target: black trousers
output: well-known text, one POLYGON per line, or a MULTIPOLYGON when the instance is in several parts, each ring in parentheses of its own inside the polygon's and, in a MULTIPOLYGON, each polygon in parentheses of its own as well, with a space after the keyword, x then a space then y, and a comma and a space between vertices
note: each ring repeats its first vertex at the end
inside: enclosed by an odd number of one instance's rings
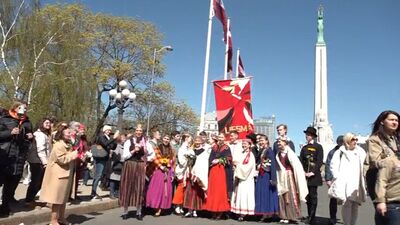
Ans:
POLYGON ((2 177, 1 182, 3 184, 2 203, 2 208, 8 210, 9 210, 9 205, 13 198, 14 198, 15 192, 16 189, 22 176, 22 173, 21 175, 17 175, 1 174, 2 177))
POLYGON ((332 220, 336 220, 337 218, 336 219, 337 209, 337 199, 335 198, 330 198, 329 204, 329 208, 330 218, 332 220))
POLYGON ((44 175, 45 169, 41 163, 30 163, 31 179, 31 181, 27 190, 25 202, 33 202, 35 199, 36 194, 38 193, 41 188, 42 183, 44 175))
POLYGON ((309 219, 312 220, 315 218, 317 206, 318 204, 318 195, 317 190, 318 186, 308 186, 309 193, 306 198, 307 202, 307 207, 309 219))

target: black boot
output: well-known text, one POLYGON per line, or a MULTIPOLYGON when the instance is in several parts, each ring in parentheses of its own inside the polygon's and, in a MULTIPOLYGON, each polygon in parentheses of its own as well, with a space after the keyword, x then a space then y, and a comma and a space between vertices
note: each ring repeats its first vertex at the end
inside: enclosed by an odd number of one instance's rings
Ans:
POLYGON ((10 211, 9 207, 7 207, 3 205, 1 205, 0 208, 0 218, 5 218, 9 216, 10 215, 10 211))

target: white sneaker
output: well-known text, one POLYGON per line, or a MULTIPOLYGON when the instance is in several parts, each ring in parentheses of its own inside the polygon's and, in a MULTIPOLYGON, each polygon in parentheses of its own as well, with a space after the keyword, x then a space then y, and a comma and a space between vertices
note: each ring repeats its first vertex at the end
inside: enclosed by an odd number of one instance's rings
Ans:
POLYGON ((178 215, 183 213, 183 211, 178 205, 175 209, 175 213, 178 214, 178 215))
POLYGON ((28 179, 24 179, 22 183, 25 185, 30 185, 28 184, 32 181, 28 179))
POLYGON ((194 217, 197 217, 197 212, 194 210, 192 213, 193 218, 194 217))

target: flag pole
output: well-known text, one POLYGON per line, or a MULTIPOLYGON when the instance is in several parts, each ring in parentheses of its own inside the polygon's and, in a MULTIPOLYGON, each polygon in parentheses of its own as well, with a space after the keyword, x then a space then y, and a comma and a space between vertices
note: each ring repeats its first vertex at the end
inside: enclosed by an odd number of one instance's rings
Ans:
POLYGON ((206 50, 205 64, 204 71, 203 89, 202 94, 201 110, 200 121, 199 131, 201 131, 204 129, 205 117, 206 104, 207 90, 208 83, 209 63, 210 50, 211 36, 212 27, 213 7, 213 0, 210 0, 209 18, 208 25, 207 43, 206 50))
POLYGON ((224 80, 227 80, 228 61, 229 42, 229 36, 230 22, 230 18, 228 18, 227 21, 227 30, 225 39, 226 41, 225 58, 224 75, 224 80))
POLYGON ((239 60, 240 50, 238 47, 236 57, 236 78, 240 77, 239 76, 239 60))

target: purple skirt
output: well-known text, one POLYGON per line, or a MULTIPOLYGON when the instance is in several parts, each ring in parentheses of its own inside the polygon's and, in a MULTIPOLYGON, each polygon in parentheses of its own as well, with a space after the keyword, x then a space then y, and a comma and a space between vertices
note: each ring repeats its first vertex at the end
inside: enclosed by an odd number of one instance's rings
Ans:
POLYGON ((172 170, 168 170, 167 175, 159 169, 156 169, 153 174, 150 181, 146 197, 146 206, 152 208, 159 209, 159 208, 163 209, 167 209, 171 208, 172 200, 172 182, 173 174, 172 170))

